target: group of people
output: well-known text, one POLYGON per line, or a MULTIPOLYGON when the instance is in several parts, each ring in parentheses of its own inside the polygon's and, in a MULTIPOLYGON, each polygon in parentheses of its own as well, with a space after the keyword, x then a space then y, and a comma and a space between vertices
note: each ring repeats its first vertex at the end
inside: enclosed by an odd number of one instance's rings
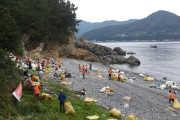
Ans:
MULTIPOLYGON (((85 66, 83 65, 82 67, 79 63, 79 67, 78 65, 80 73, 82 69, 82 74, 84 80, 85 78, 85 72, 86 74, 88 70, 88 66, 87 65, 85 66)), ((90 62, 89 70, 90 69, 91 71, 92 67, 92 63, 90 62)))
MULTIPOLYGON (((109 80, 111 80, 112 72, 112 70, 110 68, 108 72, 109 76, 109 80)), ((118 79, 120 82, 120 76, 121 78, 120 72, 119 70, 118 75, 118 79)))

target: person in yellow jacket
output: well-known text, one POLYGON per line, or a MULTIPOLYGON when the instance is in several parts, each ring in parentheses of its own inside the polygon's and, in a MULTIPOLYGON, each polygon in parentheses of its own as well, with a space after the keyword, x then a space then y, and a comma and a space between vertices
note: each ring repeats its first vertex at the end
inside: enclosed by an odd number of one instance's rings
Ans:
POLYGON ((38 82, 38 78, 39 80, 38 76, 32 75, 31 76, 31 80, 34 81, 38 82))

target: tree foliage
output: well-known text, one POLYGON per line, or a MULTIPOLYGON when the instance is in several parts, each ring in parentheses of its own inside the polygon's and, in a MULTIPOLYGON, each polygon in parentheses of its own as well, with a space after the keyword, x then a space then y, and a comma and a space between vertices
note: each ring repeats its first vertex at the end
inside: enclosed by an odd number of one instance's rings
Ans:
POLYGON ((20 44, 19 40, 22 35, 26 34, 30 35, 30 44, 35 45, 39 43, 40 42, 44 42, 46 41, 51 42, 62 43, 66 43, 68 42, 68 38, 72 33, 77 32, 76 25, 80 22, 76 20, 76 15, 75 11, 77 10, 77 7, 73 4, 68 1, 66 2, 63 0, 1 0, 0 3, 0 10, 1 8, 0 15, 0 39, 2 42, 1 47, 9 49, 11 48, 12 49, 17 48, 16 44, 20 44))

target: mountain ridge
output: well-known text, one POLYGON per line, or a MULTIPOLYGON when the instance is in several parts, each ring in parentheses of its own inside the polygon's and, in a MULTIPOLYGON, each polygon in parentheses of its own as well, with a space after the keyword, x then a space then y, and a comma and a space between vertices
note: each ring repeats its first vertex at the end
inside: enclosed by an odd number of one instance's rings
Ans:
POLYGON ((161 10, 156 12, 155 12, 143 19, 136 21, 135 22, 123 25, 109 26, 99 29, 94 30, 87 32, 84 34, 83 35, 86 40, 96 40, 100 41, 111 40, 152 40, 157 39, 155 40, 174 39, 180 39, 180 17, 173 13, 167 11, 163 11, 161 10))

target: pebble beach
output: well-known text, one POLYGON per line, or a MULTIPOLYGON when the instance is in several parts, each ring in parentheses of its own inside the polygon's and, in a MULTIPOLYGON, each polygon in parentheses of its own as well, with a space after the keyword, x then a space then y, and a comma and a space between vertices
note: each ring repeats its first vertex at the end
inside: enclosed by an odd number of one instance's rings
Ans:
MULTIPOLYGON (((106 109, 115 108, 121 111, 122 113, 122 119, 131 114, 137 116, 138 120, 180 120, 180 110, 176 109, 170 110, 166 108, 171 107, 173 103, 169 104, 169 90, 167 89, 163 90, 154 88, 150 88, 149 85, 154 84, 158 82, 157 80, 153 81, 144 81, 141 76, 137 73, 127 72, 129 71, 120 70, 124 74, 120 74, 128 79, 124 82, 121 82, 108 79, 108 71, 111 67, 111 69, 115 69, 117 68, 112 68, 111 65, 105 65, 101 63, 92 62, 92 68, 94 69, 98 69, 102 75, 102 78, 98 78, 98 74, 99 73, 94 70, 89 70, 87 71, 95 74, 90 76, 87 72, 85 75, 85 79, 83 79, 82 74, 83 73, 79 71, 78 66, 79 64, 84 65, 88 65, 89 68, 89 66, 90 62, 77 60, 73 59, 64 58, 62 61, 61 71, 58 72, 58 74, 62 73, 66 71, 71 74, 71 78, 65 78, 66 83, 67 82, 71 82, 72 84, 63 85, 66 87, 70 90, 73 91, 78 91, 84 89, 86 90, 86 93, 84 97, 87 97, 92 98, 97 100, 97 104, 105 107, 106 109), (100 93, 100 89, 107 86, 111 87, 115 91, 110 94, 100 93), (126 96, 131 97, 131 99, 129 102, 124 100, 125 99, 122 98, 126 96), (127 78, 135 78, 135 80, 130 80, 127 78)), ((176 90, 176 97, 179 101, 180 99, 180 92, 176 90)), ((57 80, 51 79, 52 81, 57 82, 58 78, 56 78, 57 80)), ((81 95, 82 99, 84 98, 81 95)))

